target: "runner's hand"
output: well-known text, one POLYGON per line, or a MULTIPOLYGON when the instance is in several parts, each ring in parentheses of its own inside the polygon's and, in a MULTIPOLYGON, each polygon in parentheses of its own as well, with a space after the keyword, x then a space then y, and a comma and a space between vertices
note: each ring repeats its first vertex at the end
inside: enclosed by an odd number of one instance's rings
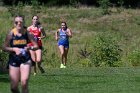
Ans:
POLYGON ((43 38, 39 37, 37 38, 40 40, 43 38))
POLYGON ((21 53, 20 49, 22 48, 20 48, 14 47, 13 50, 16 54, 16 55, 20 55, 21 53))

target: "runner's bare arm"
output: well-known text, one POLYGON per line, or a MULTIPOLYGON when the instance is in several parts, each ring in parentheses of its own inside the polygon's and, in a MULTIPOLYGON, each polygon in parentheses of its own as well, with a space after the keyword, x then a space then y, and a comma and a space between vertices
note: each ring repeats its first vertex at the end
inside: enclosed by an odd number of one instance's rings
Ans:
POLYGON ((10 46, 10 41, 12 37, 12 32, 10 31, 6 36, 6 38, 3 45, 3 50, 9 52, 14 52, 13 48, 11 47, 10 46))
POLYGON ((57 42, 59 38, 58 34, 60 30, 59 28, 55 33, 55 38, 57 42))
POLYGON ((72 31, 69 29, 68 28, 66 33, 71 39, 72 35, 72 31))
POLYGON ((42 37, 39 38, 42 39, 46 37, 46 34, 43 27, 41 27, 42 37))
POLYGON ((34 35, 29 32, 27 32, 30 42, 31 40, 32 43, 34 45, 28 48, 32 50, 37 50, 38 49, 38 45, 34 38, 34 35))

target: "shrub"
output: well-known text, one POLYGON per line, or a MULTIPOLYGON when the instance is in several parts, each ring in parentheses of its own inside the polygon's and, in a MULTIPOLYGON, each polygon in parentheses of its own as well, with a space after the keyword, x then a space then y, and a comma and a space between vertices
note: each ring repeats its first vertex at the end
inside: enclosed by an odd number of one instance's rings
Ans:
POLYGON ((18 15, 24 15, 23 9, 24 5, 22 2, 18 2, 18 5, 16 7, 15 5, 8 7, 8 11, 11 15, 12 17, 18 15))
POLYGON ((88 58, 84 58, 80 60, 80 63, 82 67, 92 67, 92 63, 90 59, 88 58))
POLYGON ((106 14, 110 14, 110 12, 109 8, 110 4, 109 0, 98 0, 99 6, 101 7, 103 15, 104 14, 105 15, 106 14))
POLYGON ((140 50, 138 49, 137 49, 133 51, 128 55, 128 60, 132 65, 133 66, 140 66, 140 50))
POLYGON ((108 32, 105 36, 105 34, 100 34, 96 37, 95 38, 92 45, 93 45, 93 50, 91 55, 90 56, 91 59, 94 63, 96 67, 99 66, 108 66, 113 67, 117 65, 115 65, 116 63, 114 62, 119 62, 121 58, 121 51, 122 51, 116 41, 113 37, 114 36, 108 35, 107 36, 108 32))
POLYGON ((91 51, 89 50, 89 46, 88 45, 90 44, 86 43, 84 46, 84 47, 81 48, 78 52, 78 53, 80 56, 79 55, 80 59, 80 65, 83 67, 91 67, 92 65, 92 63, 89 57, 91 55, 91 51))
POLYGON ((36 15, 36 14, 41 12, 40 8, 41 9, 42 8, 38 5, 40 4, 38 0, 31 0, 32 7, 32 11, 30 11, 34 14, 32 15, 36 15))
POLYGON ((2 52, 2 47, 1 47, 3 43, 3 38, 1 36, 0 41, 0 72, 3 71, 7 70, 6 69, 8 57, 8 53, 7 53, 3 51, 2 52))

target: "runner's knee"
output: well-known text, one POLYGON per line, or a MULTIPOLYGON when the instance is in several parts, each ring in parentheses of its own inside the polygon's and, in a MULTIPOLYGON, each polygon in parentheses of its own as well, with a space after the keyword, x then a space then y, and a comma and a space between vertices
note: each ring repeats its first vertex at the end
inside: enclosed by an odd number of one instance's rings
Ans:
POLYGON ((27 84, 28 80, 26 79, 21 81, 22 88, 26 88, 27 86, 27 84))

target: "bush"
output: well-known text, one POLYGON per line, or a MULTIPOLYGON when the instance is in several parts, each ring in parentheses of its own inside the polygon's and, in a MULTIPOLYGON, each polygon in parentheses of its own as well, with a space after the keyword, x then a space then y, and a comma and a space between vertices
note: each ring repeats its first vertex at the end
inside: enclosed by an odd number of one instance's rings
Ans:
POLYGON ((91 67, 92 65, 92 63, 89 57, 91 54, 91 50, 89 50, 89 44, 87 42, 78 52, 78 53, 80 56, 79 55, 80 59, 80 65, 83 67, 91 67))
POLYGON ((91 59, 94 63, 96 67, 99 66, 108 66, 113 67, 117 65, 115 65, 117 61, 118 62, 119 62, 121 58, 121 51, 122 51, 116 41, 113 37, 114 36, 108 35, 108 32, 105 36, 105 34, 101 34, 96 37, 95 38, 92 45, 93 45, 93 50, 91 55, 90 56, 91 59))
POLYGON ((4 52, 1 50, 0 51, 0 72, 6 71, 7 63, 8 58, 8 54, 4 52))
POLYGON ((32 7, 32 11, 30 11, 34 14, 32 15, 36 15, 36 14, 41 12, 40 8, 41 10, 40 3, 37 1, 39 0, 31 0, 32 7))
POLYGON ((99 6, 100 6, 102 10, 102 14, 106 15, 104 14, 110 14, 109 5, 110 7, 110 1, 108 0, 98 0, 99 4, 99 6))
POLYGON ((2 47, 1 47, 3 43, 3 38, 1 36, 0 41, 0 72, 2 72, 6 70, 7 63, 8 57, 8 53, 7 53, 3 51, 2 52, 2 47))
POLYGON ((104 32, 103 34, 99 34, 94 37, 94 39, 90 40, 89 39, 87 43, 85 43, 85 44, 78 52, 80 56, 81 60, 80 58, 80 64, 84 67, 90 67, 94 65, 96 67, 101 67, 106 66, 113 67, 117 67, 121 65, 121 57, 122 49, 121 51, 120 47, 115 39, 112 34, 106 33, 104 32))
POLYGON ((18 15, 24 15, 23 9, 24 5, 22 2, 19 2, 17 6, 13 5, 13 6, 8 7, 8 11, 11 15, 12 17, 18 15))
POLYGON ((128 55, 128 60, 132 65, 133 66, 140 66, 140 50, 139 49, 135 49, 137 50, 131 51, 133 52, 128 55))
POLYGON ((80 60, 81 67, 92 67, 92 63, 91 60, 87 58, 84 58, 80 60))

